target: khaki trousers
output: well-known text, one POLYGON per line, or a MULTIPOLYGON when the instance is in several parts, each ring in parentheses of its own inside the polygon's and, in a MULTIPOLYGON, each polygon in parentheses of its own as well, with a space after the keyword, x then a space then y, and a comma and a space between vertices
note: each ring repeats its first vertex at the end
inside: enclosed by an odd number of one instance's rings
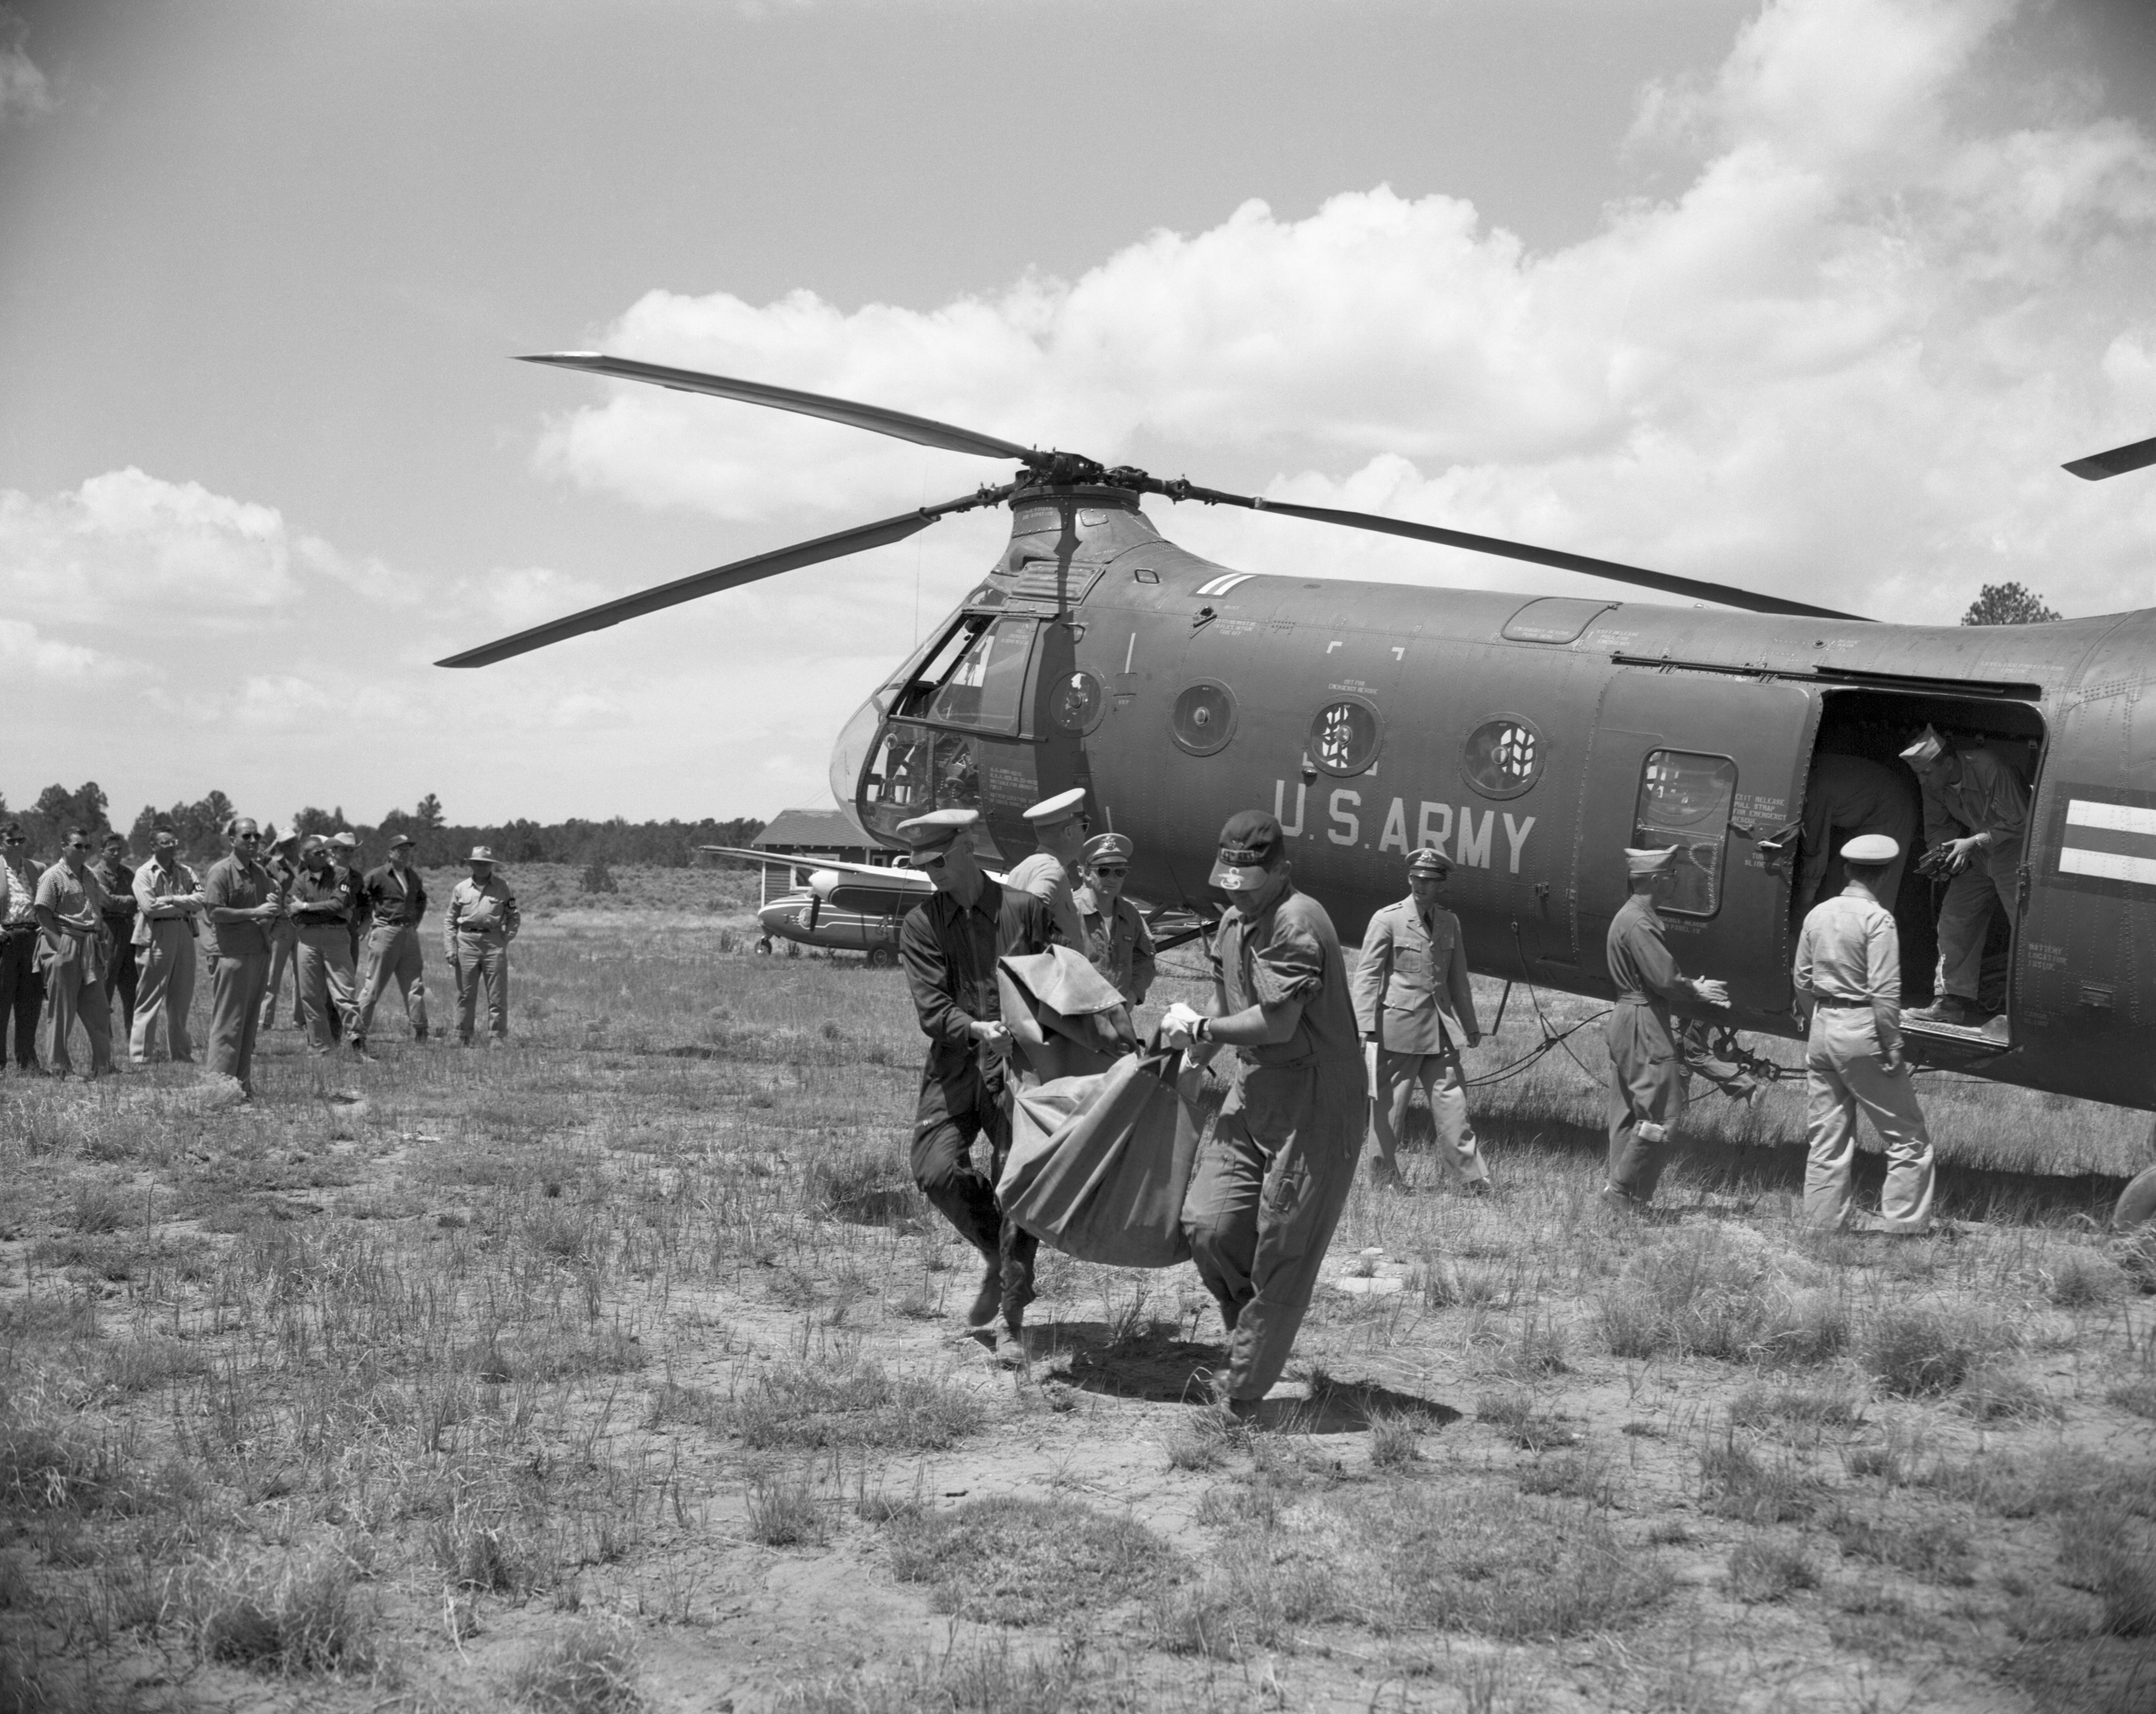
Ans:
POLYGON ((109 1074, 114 1070, 110 1035, 110 999, 102 980, 84 980, 84 966, 80 954, 74 960, 48 967, 45 972, 47 1029, 46 1066, 54 1075, 65 1075, 74 1070, 68 1040, 76 1022, 80 1020, 90 1047, 91 1076, 109 1074))
POLYGON ((459 934, 451 957, 458 993, 458 1039, 469 1045, 475 1033, 477 1005, 482 983, 487 998, 489 1029, 496 1040, 505 1040, 508 1034, 508 997, 507 942, 495 937, 459 934))
POLYGON ((1458 1051, 1449 1045, 1438 1054, 1418 1055, 1378 1049, 1370 1112, 1370 1133, 1384 1168, 1397 1172, 1396 1156, 1415 1085, 1421 1085, 1430 1109, 1436 1135, 1438 1157, 1464 1183, 1486 1182, 1490 1175, 1468 1114, 1464 1075, 1458 1051))
POLYGON ((293 969, 293 1003, 292 1022, 295 1028, 305 1027, 305 1020, 301 989, 296 970, 296 952, 299 931, 296 923, 287 918, 279 920, 270 927, 270 959, 261 1004, 260 1029, 275 1029, 275 1008, 282 983, 288 967, 293 969))
POLYGON ((1890 1073, 1881 1065, 1875 1021, 1870 1008, 1818 1007, 1814 1013, 1807 1049, 1807 1156, 1804 1217, 1808 1224, 1833 1228, 1852 1224, 1851 1183, 1860 1108, 1881 1137, 1889 1163, 1879 1216, 1855 1221, 1870 1229, 1919 1232, 1928 1225, 1935 1178, 1933 1152, 1908 1067, 1890 1073))
POLYGON ((1201 1278, 1219 1303, 1230 1334, 1229 1362, 1219 1384, 1226 1398, 1260 1400, 1279 1379, 1314 1291, 1340 1213, 1352 1188, 1360 1143, 1352 1126, 1303 1123, 1276 1152, 1268 1151, 1240 1111, 1223 1112, 1199 1152, 1182 1216, 1201 1278))
POLYGON ((393 979, 400 992, 416 1039, 424 1039, 429 1029, 421 947, 417 926, 377 926, 370 931, 367 941, 367 969, 354 1035, 355 1045, 362 1044, 369 1034, 376 1007, 393 979))
POLYGON ((218 955, 213 967, 209 1066, 213 1072, 234 1078, 251 1094, 252 1059, 271 961, 266 947, 262 952, 238 957, 218 955))
POLYGON ((295 958, 295 980, 309 1035, 310 1051, 317 1056, 326 1055, 333 1045, 332 1011, 346 1034, 356 1034, 357 1017, 349 928, 341 921, 317 926, 303 926, 299 929, 295 958))
POLYGON ((193 1056, 188 1020, 196 982, 198 959, 196 937, 185 917, 172 917, 151 921, 149 943, 138 948, 138 989, 130 1046, 132 1062, 141 1066, 151 1063, 160 1022, 165 1025, 172 1060, 190 1062, 193 1056))
POLYGON ((1956 996, 1974 1003, 1979 998, 1984 944, 1994 904, 2005 908, 2010 926, 2014 919, 2023 843, 2015 839, 1984 851, 1949 880, 1941 902, 1937 925, 1938 953, 1935 997, 1956 996))

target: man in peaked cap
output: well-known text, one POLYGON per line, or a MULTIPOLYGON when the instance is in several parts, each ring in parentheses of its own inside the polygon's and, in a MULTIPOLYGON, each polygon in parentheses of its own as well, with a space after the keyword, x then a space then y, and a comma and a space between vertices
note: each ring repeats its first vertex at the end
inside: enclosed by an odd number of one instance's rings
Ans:
POLYGON ((2014 920, 2030 800, 2029 788, 2012 766, 1987 746, 1950 744, 1935 728, 1928 726, 1901 755, 1917 773, 1921 788, 1927 853, 1919 868, 1948 879, 1937 922, 1938 954, 1933 1004, 1912 1012, 1912 1019, 1980 1029, 1990 1019, 1979 998, 1983 953, 1994 905, 2005 909, 2010 926, 2014 920))
POLYGON ((357 984, 363 985, 365 973, 361 967, 366 923, 366 902, 360 889, 364 873, 359 868, 359 843, 356 834, 346 829, 327 837, 333 862, 348 875, 353 891, 353 911, 346 926, 357 984))
POLYGON ((1082 850, 1081 880, 1074 898, 1085 936, 1078 947, 1133 1008, 1142 1003, 1155 976, 1155 948, 1150 931, 1140 911, 1122 895, 1135 845, 1123 834, 1107 832, 1087 841, 1082 850))
POLYGON ((1807 1149, 1804 1217, 1810 1224, 1831 1229, 1857 1223, 1870 1230, 1919 1233, 1928 1226, 1935 1176, 1932 1147, 1902 1046, 1900 1026, 1900 947, 1897 922, 1881 896, 1887 877, 1898 870, 1902 852, 1893 839, 1867 834, 1846 842, 1840 850, 1849 879, 1842 893, 1813 907, 1804 921, 1794 959, 1795 990, 1810 1009, 1807 1049, 1807 1149), (1880 1135, 1889 1162, 1878 1216, 1851 1218, 1851 1179, 1860 1107, 1880 1135))
POLYGON ((1022 1340, 1024 1310, 1034 1296, 1033 1268, 1038 1240, 1003 1219, 994 1188, 1011 1144, 1004 1065, 1012 1039, 1001 1019, 996 966, 1000 957, 1045 952, 1054 934, 1049 908, 1040 898, 985 875, 973 850, 977 812, 946 808, 902 823, 896 830, 909 844, 908 863, 929 876, 936 891, 902 920, 898 946, 921 1029, 928 1039, 911 1149, 911 1169, 922 1193, 984 1260, 984 1274, 966 1321, 968 1336, 993 1350, 998 1310, 1014 1345, 1022 1340), (991 1161, 986 1174, 973 1163, 972 1147, 985 1136, 991 1161))
POLYGON ((1725 983, 1681 975, 1668 948, 1657 903, 1674 893, 1676 849, 1626 849, 1624 852, 1631 891, 1612 920, 1606 938, 1606 965, 1617 995, 1604 1034, 1613 1066, 1609 1113, 1609 1181, 1601 1195, 1611 1206, 1629 1211, 1642 1210, 1652 1199, 1687 1098, 1672 1030, 1671 1005, 1691 1002, 1725 1008, 1729 1001, 1725 983))
POLYGON ((1023 812, 1040 848, 1008 870, 1004 884, 1042 899, 1050 907, 1057 936, 1064 943, 1083 953, 1087 942, 1075 899, 1073 870, 1080 860, 1090 828, 1083 788, 1074 788, 1037 803, 1023 812))
POLYGON ((1251 1417, 1281 1373, 1317 1279, 1361 1150, 1368 1086, 1341 947, 1325 908, 1294 887, 1280 822, 1260 810, 1235 814, 1223 827, 1210 881, 1231 901, 1212 940, 1214 993, 1206 1014, 1178 1002, 1162 1019, 1168 1042, 1206 1059, 1223 1045, 1234 1053, 1229 1087, 1212 1135, 1202 1144, 1184 1204, 1183 1224, 1200 1275, 1218 1301, 1229 1337, 1229 1364, 1215 1381, 1217 1400, 1234 1416, 1251 1417))
POLYGON ((472 1046, 479 994, 483 982, 487 997, 490 1044, 498 1048, 507 1042, 509 1013, 507 949, 521 928, 521 913, 512 892, 495 872, 495 856, 488 846, 474 846, 469 859, 469 876, 454 887, 444 920, 444 952, 454 974, 458 997, 458 1037, 460 1046, 472 1046))
POLYGON ((1419 1082, 1430 1106, 1440 1156, 1473 1194, 1487 1194, 1490 1176, 1467 1112, 1460 1049, 1478 1045, 1481 1036, 1458 920, 1442 902, 1451 864, 1442 852, 1428 847, 1411 854, 1407 865, 1409 895, 1373 916, 1351 985, 1359 1031, 1370 1046, 1373 1072, 1369 1132, 1379 1155, 1372 1169, 1380 1186, 1407 1189, 1398 1164, 1398 1145, 1414 1086, 1419 1082))

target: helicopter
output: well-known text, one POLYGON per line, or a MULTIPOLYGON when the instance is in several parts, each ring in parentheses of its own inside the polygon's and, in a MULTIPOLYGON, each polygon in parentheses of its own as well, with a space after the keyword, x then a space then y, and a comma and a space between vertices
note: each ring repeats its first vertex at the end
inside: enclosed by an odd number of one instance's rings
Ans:
MULTIPOLYGON (((1072 786, 1084 788, 1095 824, 1134 839, 1128 894, 1158 909, 1217 916, 1206 885, 1218 829, 1237 809, 1268 808, 1281 820, 1299 885, 1324 902, 1348 942, 1398 891, 1406 853, 1434 845, 1453 861, 1450 903, 1478 973, 1599 998, 1612 996, 1604 935, 1627 891, 1620 847, 1676 846, 1681 880, 1662 913, 1681 966, 1726 981, 1730 1006, 1704 1018, 1730 1046, 1741 1031, 1795 1039, 1794 866, 1808 783, 1819 757, 1855 754, 1889 763, 1923 726, 1993 748, 2022 772, 2033 793, 2014 920, 1993 922, 1996 1017, 1982 1029, 1904 1017, 1910 1058, 1969 1075, 2148 1111, 2156 1098, 2156 720, 2135 715, 2156 685, 2156 609, 2027 625, 1970 628, 1888 624, 1782 596, 1403 519, 1235 494, 849 400, 599 353, 569 352, 523 361, 780 409, 1019 466, 1013 480, 588 608, 439 662, 479 668, 701 597, 902 540, 961 512, 1007 506, 1012 533, 997 562, 844 726, 829 762, 833 798, 893 848, 901 822, 941 807, 978 809, 992 863, 1030 849, 1023 809, 1072 786), (1165 540, 1141 507, 1146 498, 1237 508, 1498 555, 1626 586, 1610 596, 1533 595, 1260 574, 1211 562, 1165 540), (1631 599, 1635 589, 1712 607, 1631 599)), ((1911 865, 1897 901, 1910 1006, 1931 988, 1932 884, 1911 865)), ((2154 439, 2066 465, 2090 481, 2156 464, 2154 439)), ((2120 1214, 2156 1207, 2155 1167, 2130 1186, 2120 1214)))

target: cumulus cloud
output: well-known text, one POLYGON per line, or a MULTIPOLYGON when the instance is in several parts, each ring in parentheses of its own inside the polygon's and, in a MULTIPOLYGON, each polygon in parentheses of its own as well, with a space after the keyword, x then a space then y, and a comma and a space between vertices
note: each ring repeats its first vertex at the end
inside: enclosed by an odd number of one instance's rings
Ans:
POLYGON ((9 682, 16 684, 75 685, 110 675, 115 664, 95 651, 42 635, 34 625, 22 620, 0 618, 0 665, 9 682))
POLYGON ((57 105, 46 77, 27 53, 28 23, 13 11, 0 8, 0 125, 13 120, 35 120, 52 111, 57 105))
MULTIPOLYGON (((759 307, 727 295, 648 294, 602 336, 608 350, 891 404, 1007 436, 1212 479, 1224 460, 1277 471, 1267 492, 1510 535, 1909 619, 1951 620, 1981 581, 2017 577, 2077 613, 2148 603, 2156 484, 2091 490, 2056 470, 2063 459, 2155 432, 2156 145, 2135 125, 2049 110, 2005 117, 1968 93, 1994 74, 2015 0, 1771 0, 1712 77, 1641 93, 1639 135, 1686 161, 1679 193, 1614 206, 1591 237, 1538 254, 1456 198, 1356 191, 1292 221, 1253 201, 1199 233, 1153 233, 1070 283, 1035 279, 925 310, 874 305, 848 313, 803 292, 759 307)), ((694 506, 723 516, 875 516, 999 475, 993 465, 704 398, 624 387, 550 424, 538 454, 548 471, 652 505, 694 506)), ((1556 575, 1260 520, 1168 517, 1164 528, 1252 566, 1551 588, 1556 575)))

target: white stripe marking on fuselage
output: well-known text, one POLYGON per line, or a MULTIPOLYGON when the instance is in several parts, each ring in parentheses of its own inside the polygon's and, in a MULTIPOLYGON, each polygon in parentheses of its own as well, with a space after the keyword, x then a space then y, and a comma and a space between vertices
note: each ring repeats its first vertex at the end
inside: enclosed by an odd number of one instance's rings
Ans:
POLYGON ((2070 799, 2066 824, 2128 834, 2156 836, 2156 810, 2100 800, 2070 799))
POLYGON ((2060 872, 2156 886, 2156 859, 2066 847, 2060 851, 2060 872))
POLYGON ((1258 574, 1253 572, 1244 572, 1226 574, 1214 578, 1200 586, 1196 593, 1202 596, 1221 596, 1229 593, 1241 582, 1258 574))

